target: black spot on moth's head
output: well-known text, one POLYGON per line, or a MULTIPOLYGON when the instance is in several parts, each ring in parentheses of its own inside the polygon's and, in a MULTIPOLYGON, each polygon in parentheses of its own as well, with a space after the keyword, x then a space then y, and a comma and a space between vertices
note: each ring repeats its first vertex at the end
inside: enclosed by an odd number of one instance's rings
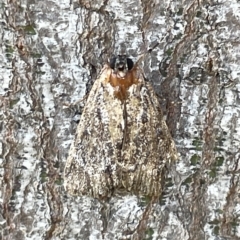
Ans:
POLYGON ((133 59, 127 58, 127 62, 128 70, 131 70, 133 68, 134 64, 135 63, 131 60, 133 59))
POLYGON ((134 65, 133 61, 125 55, 117 55, 119 56, 115 56, 110 59, 110 66, 113 70, 118 71, 124 72, 128 71, 132 69, 134 65))

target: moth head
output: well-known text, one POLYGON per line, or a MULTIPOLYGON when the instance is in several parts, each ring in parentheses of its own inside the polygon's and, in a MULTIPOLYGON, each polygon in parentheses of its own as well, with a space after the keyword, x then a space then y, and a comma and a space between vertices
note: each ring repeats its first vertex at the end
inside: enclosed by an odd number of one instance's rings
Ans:
POLYGON ((124 78, 126 76, 127 72, 131 70, 133 68, 134 64, 132 60, 125 55, 117 55, 110 59, 110 64, 109 64, 112 70, 113 69, 116 75, 117 74, 120 78, 124 78))

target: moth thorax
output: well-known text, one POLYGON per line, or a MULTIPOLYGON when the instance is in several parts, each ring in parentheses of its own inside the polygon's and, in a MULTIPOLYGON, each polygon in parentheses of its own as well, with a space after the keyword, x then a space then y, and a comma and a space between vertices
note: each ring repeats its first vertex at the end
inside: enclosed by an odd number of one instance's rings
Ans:
POLYGON ((121 100, 125 100, 128 96, 128 91, 129 87, 136 83, 137 83, 136 74, 136 68, 134 68, 134 64, 132 60, 125 55, 117 55, 110 60, 110 64, 109 65, 112 70, 112 72, 109 79, 109 82, 114 89, 114 93, 117 98, 121 100))

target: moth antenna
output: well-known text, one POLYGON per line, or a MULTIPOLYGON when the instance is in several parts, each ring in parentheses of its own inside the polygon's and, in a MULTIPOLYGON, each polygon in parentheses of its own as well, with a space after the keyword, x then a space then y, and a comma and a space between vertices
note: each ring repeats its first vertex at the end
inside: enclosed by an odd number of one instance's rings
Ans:
POLYGON ((155 42, 154 45, 144 52, 145 53, 140 54, 139 58, 136 62, 135 65, 136 63, 136 67, 148 54, 152 54, 151 53, 159 44, 159 42, 155 42))
POLYGON ((126 54, 127 52, 127 48, 125 43, 120 43, 116 51, 117 55, 128 55, 126 54))

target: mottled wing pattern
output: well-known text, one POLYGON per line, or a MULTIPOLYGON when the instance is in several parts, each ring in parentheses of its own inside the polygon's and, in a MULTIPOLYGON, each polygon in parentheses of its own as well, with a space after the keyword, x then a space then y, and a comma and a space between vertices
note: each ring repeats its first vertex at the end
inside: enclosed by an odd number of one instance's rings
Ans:
POLYGON ((164 179, 164 169, 166 164, 177 158, 177 152, 173 141, 162 115, 159 102, 150 84, 146 82, 141 85, 132 85, 133 89, 131 96, 127 101, 128 125, 128 132, 124 152, 123 162, 127 169, 134 169, 134 175, 131 171, 125 172, 123 170, 122 181, 125 188, 129 191, 142 195, 156 196, 161 194, 162 190, 162 182, 164 179))
POLYGON ((65 187, 68 192, 73 195, 86 195, 98 198, 107 198, 116 192, 128 192, 140 195, 159 196, 162 191, 162 182, 164 175, 164 169, 166 162, 170 162, 177 158, 177 152, 174 144, 162 115, 159 102, 150 84, 146 82, 138 68, 134 68, 134 83, 127 88, 127 97, 123 99, 116 98, 115 89, 118 89, 110 84, 112 69, 106 65, 99 77, 95 82, 89 96, 76 132, 75 138, 70 149, 65 168, 64 177, 65 187))

